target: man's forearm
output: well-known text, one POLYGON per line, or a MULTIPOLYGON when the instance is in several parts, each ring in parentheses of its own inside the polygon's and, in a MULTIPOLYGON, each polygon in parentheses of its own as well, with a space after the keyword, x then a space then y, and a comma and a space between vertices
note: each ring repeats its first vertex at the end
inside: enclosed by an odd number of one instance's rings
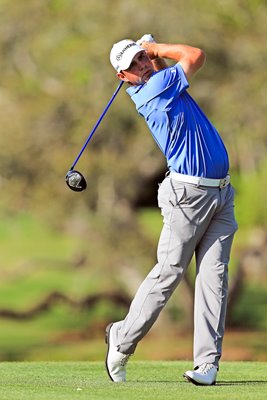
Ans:
POLYGON ((201 49, 181 44, 171 44, 153 43, 149 43, 147 42, 142 44, 142 47, 146 48, 148 54, 151 60, 158 58, 165 58, 175 60, 181 64, 188 78, 193 75, 201 68, 205 61, 205 54, 201 49))

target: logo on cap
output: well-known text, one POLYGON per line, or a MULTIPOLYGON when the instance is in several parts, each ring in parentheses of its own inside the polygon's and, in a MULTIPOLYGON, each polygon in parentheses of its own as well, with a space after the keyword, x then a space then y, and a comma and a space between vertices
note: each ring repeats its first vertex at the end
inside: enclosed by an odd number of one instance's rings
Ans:
POLYGON ((127 45, 122 49, 122 51, 118 53, 117 52, 116 59, 118 61, 120 61, 121 60, 124 53, 127 49, 133 46, 137 46, 136 45, 135 43, 131 43, 127 45))

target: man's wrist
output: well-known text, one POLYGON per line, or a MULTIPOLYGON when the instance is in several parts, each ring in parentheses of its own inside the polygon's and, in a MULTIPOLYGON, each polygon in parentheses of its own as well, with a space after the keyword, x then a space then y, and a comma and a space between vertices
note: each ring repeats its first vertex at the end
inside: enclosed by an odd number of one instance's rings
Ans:
POLYGON ((154 56, 153 57, 154 60, 158 58, 159 58, 158 51, 158 44, 153 42, 154 43, 150 43, 151 47, 151 52, 152 52, 154 56))
POLYGON ((153 59, 158 58, 157 43, 151 42, 143 42, 142 45, 142 47, 146 50, 148 55, 151 60, 155 60, 153 59))

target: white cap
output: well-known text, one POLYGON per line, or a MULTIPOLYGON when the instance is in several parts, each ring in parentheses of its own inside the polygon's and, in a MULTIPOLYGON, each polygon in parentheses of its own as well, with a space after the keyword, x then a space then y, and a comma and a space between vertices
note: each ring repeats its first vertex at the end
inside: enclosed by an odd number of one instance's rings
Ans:
POLYGON ((132 40, 127 39, 116 43, 113 46, 110 53, 110 62, 117 72, 128 69, 135 55, 140 52, 145 50, 132 40))

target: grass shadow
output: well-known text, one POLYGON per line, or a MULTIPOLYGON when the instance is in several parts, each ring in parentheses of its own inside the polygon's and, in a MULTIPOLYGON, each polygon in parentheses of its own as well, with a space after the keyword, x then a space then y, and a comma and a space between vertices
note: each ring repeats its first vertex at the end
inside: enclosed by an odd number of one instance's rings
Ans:
MULTIPOLYGON (((215 385, 214 385, 210 387, 223 386, 235 386, 252 385, 256 385, 267 384, 267 380, 247 380, 245 381, 217 381, 215 385)), ((139 383, 141 384, 146 383, 151 384, 156 383, 161 384, 180 384, 193 385, 192 383, 185 381, 179 382, 181 381, 169 380, 127 380, 127 383, 139 383)), ((202 387, 206 387, 208 386, 202 385, 196 385, 195 386, 202 387)))
POLYGON ((247 385, 251 385, 256 384, 254 385, 261 384, 267 384, 267 380, 248 380, 244 381, 218 381, 216 382, 216 386, 230 386, 247 385))

